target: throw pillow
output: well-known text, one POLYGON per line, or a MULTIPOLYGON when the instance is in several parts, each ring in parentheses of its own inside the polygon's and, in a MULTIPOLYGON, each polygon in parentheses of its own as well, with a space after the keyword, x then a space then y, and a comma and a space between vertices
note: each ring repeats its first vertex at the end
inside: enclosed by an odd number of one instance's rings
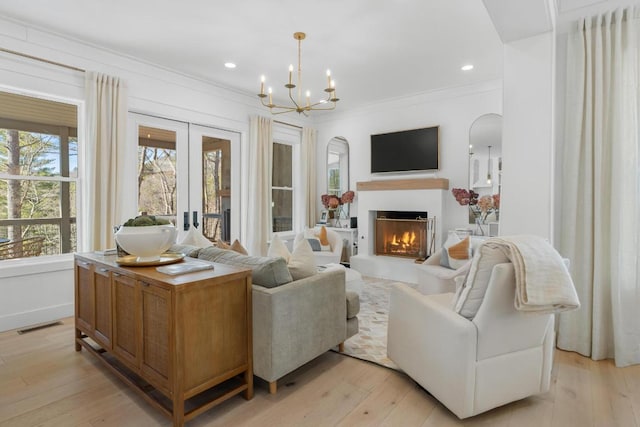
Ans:
POLYGON ((324 246, 330 245, 330 244, 327 237, 327 230, 325 226, 322 226, 320 230, 319 236, 320 242, 321 245, 324 246))
POLYGON ((446 250, 450 267, 451 268, 456 270, 463 266, 468 262, 471 257, 470 242, 469 237, 467 237, 459 242, 447 248, 446 250))
POLYGON ((452 268, 450 264, 447 249, 452 246, 460 242, 461 240, 457 235, 452 233, 449 236, 443 245, 441 253, 440 265, 447 268, 452 268))
POLYGON ((313 252, 309 243, 306 239, 302 239, 295 244, 294 249, 289 258, 288 265, 289 270, 294 281, 315 275, 317 273, 317 269, 313 252))
POLYGON ((290 283, 293 279, 288 269, 286 261, 280 257, 274 258, 264 257, 246 256, 230 250, 226 250, 214 247, 210 247, 199 250, 198 258, 204 260, 252 269, 252 283, 268 288, 276 287, 286 283, 290 283))
POLYGON ((492 271, 494 266, 501 263, 507 263, 510 261, 500 248, 489 245, 482 244, 477 251, 478 252, 471 262, 471 266, 465 282, 460 291, 455 306, 455 311, 462 316, 471 320, 474 318, 482 302, 490 281, 492 271))
POLYGON ((278 257, 282 257, 288 263, 290 257, 290 253, 288 249, 284 243, 278 235, 274 235, 271 241, 268 251, 267 256, 273 258, 278 257))
POLYGON ((231 248, 227 243, 221 240, 217 240, 215 244, 216 247, 220 249, 230 250, 231 248))
POLYGON ((241 244, 236 238, 230 247, 230 249, 234 251, 244 255, 248 255, 248 253, 247 251, 241 244))
POLYGON ((213 243, 206 238, 200 231, 193 227, 191 227, 188 231, 184 237, 179 243, 180 245, 184 245, 200 247, 208 247, 213 246, 213 243))
POLYGON ((322 251, 322 247, 318 238, 307 238, 306 240, 308 241, 311 247, 314 252, 322 251))

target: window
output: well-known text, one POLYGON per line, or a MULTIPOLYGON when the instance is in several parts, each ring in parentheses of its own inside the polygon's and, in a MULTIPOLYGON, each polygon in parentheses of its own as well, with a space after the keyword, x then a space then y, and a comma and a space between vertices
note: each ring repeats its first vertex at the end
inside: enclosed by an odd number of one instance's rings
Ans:
POLYGON ((77 121, 77 106, 9 93, 0 92, 0 243, 0 259, 67 253, 74 252, 77 246, 76 229, 76 201, 78 162, 77 121))
POLYGON ((273 142, 273 149, 272 195, 272 232, 293 231, 293 202, 294 198, 293 179, 293 147, 285 143, 273 142))
POLYGON ((285 126, 274 126, 274 134, 272 168, 272 232, 293 232, 301 227, 301 211, 302 207, 298 206, 301 171, 300 166, 300 149, 301 135, 300 130, 285 126))

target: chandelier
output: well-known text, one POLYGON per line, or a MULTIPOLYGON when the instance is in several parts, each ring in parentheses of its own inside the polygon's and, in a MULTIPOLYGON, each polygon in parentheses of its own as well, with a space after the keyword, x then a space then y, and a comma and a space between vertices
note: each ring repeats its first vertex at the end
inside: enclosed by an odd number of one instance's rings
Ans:
POLYGON ((302 83, 301 62, 301 41, 305 39, 306 34, 302 32, 296 32, 293 36, 298 42, 298 70, 296 84, 293 83, 293 65, 289 65, 289 74, 288 83, 283 86, 288 89, 288 94, 292 104, 286 105, 282 105, 274 104, 272 98, 273 89, 269 86, 266 94, 264 90, 265 82, 265 75, 261 76, 260 92, 258 95, 263 106, 268 107, 272 114, 281 114, 295 111, 306 116, 308 111, 321 110, 333 110, 339 100, 336 95, 335 82, 331 77, 330 69, 326 71, 328 87, 323 90, 327 93, 327 98, 315 103, 311 103, 311 95, 310 91, 306 90, 306 100, 303 101, 301 83, 302 83), (294 98, 293 89, 297 89, 297 97, 294 98), (268 98, 267 103, 265 103, 265 98, 268 98))

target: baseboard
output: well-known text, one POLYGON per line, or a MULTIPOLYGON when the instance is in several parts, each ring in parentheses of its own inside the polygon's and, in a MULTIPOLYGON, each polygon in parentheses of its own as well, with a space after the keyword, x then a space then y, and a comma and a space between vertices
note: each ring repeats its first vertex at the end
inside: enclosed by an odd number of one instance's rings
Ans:
POLYGON ((58 320, 62 318, 73 316, 74 312, 74 304, 71 303, 54 306, 46 307, 35 310, 18 313, 13 313, 8 315, 0 316, 0 332, 16 329, 58 320))

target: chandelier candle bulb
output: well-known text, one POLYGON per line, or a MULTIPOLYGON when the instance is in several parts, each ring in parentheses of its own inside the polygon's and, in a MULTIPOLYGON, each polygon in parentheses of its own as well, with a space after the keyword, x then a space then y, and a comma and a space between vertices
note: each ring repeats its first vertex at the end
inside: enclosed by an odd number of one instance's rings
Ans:
POLYGON ((263 74, 261 77, 261 81, 260 94, 263 95, 264 95, 264 89, 265 77, 263 74))
POLYGON ((307 107, 311 106, 310 105, 310 98, 311 96, 310 91, 307 91, 306 93, 307 103, 307 107))
POLYGON ((330 69, 327 69, 326 73, 328 81, 329 86, 328 86, 330 89, 331 85, 331 81, 332 83, 331 77, 331 73, 330 69))
POLYGON ((272 98, 272 89, 270 86, 268 89, 269 98, 268 101, 270 106, 273 105, 272 98))
POLYGON ((292 82, 292 78, 293 66, 291 63, 289 66, 289 83, 291 86, 292 82))

